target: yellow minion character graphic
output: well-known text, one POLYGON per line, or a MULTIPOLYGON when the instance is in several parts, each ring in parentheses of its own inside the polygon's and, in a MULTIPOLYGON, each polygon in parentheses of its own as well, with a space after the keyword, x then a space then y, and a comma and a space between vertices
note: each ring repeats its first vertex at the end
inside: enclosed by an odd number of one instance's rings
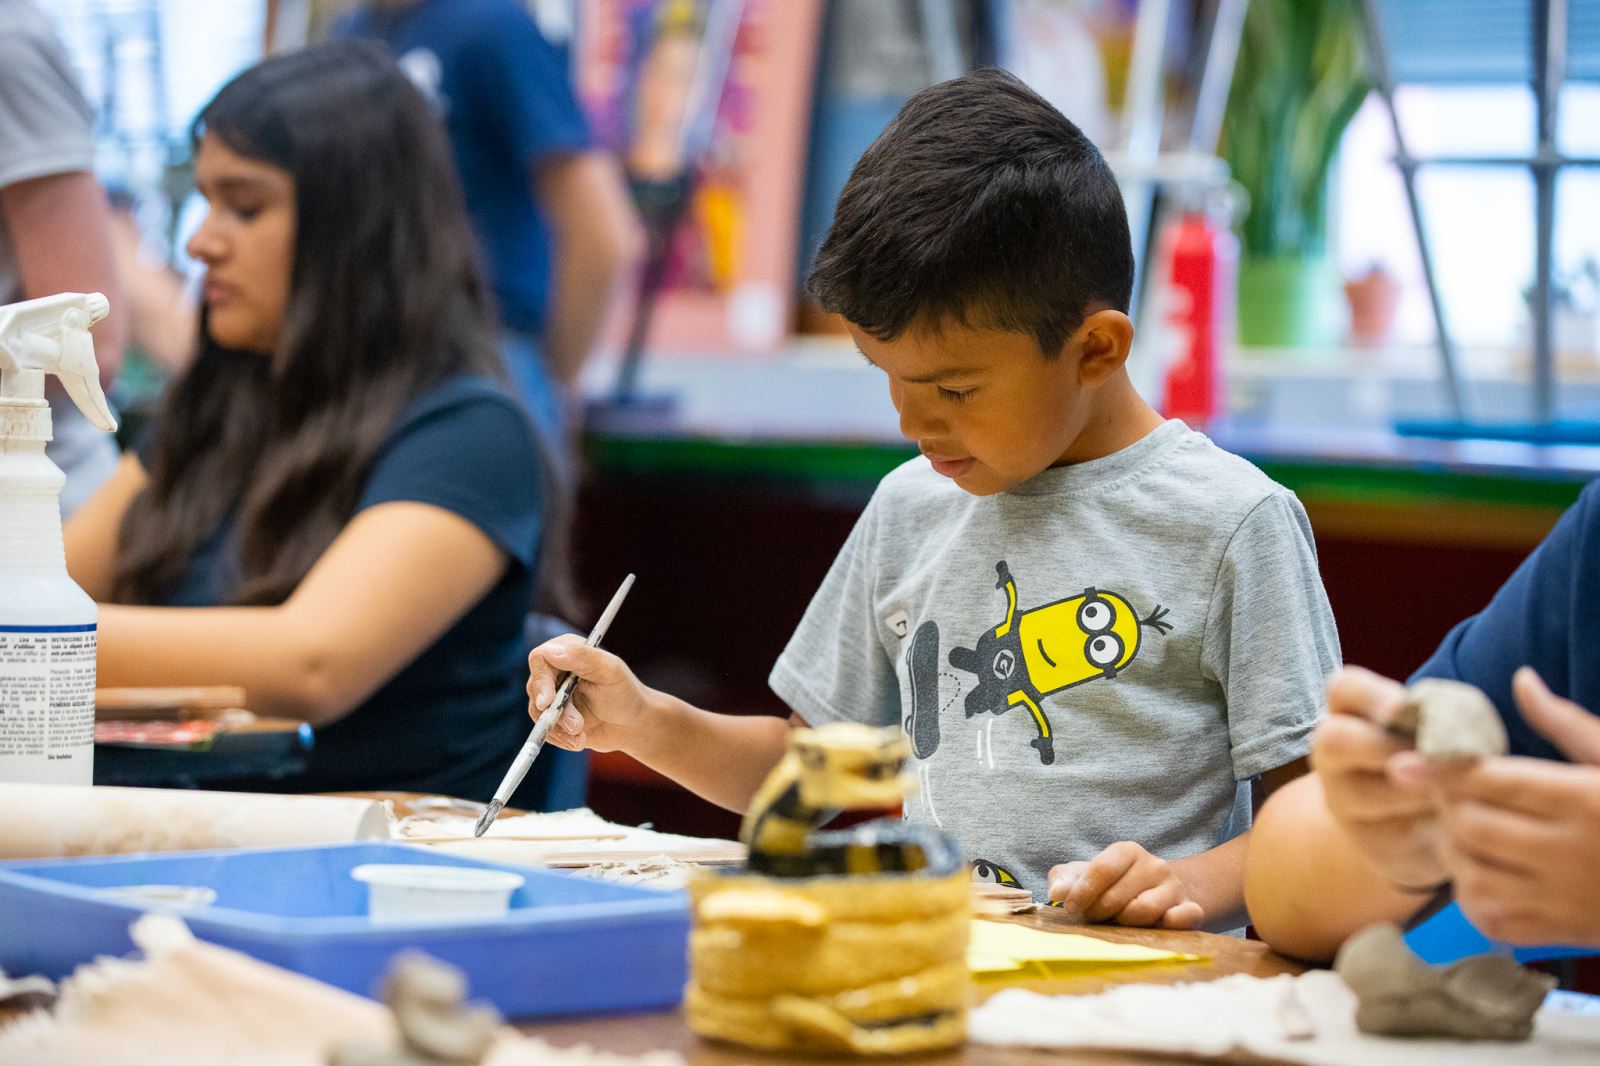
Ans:
POLYGON ((1004 621, 980 636, 976 648, 954 647, 949 654, 950 665, 977 676, 977 686, 966 696, 965 711, 967 718, 986 711, 999 715, 1019 704, 1028 708, 1041 734, 1030 743, 1040 752, 1042 764, 1054 762, 1053 730, 1039 703, 1046 695, 1102 678, 1113 679, 1138 655, 1143 628, 1149 627, 1164 635, 1173 627, 1164 618, 1167 612, 1158 605, 1149 617, 1141 619, 1131 604, 1121 595, 1089 587, 1082 594, 1019 612, 1016 585, 1005 561, 998 562, 996 588, 1006 591, 1007 609, 1004 621))

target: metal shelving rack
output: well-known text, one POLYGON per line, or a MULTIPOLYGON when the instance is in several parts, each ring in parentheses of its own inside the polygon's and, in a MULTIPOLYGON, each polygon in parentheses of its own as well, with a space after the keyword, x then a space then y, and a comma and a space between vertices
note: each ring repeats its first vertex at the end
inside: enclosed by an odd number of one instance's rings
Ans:
MULTIPOLYGON (((1529 169, 1533 180, 1535 201, 1535 267, 1531 301, 1533 335, 1531 437, 1554 440, 1557 420, 1552 291, 1557 181, 1565 168, 1600 166, 1600 157, 1567 155, 1557 142, 1558 116, 1561 90, 1568 78, 1571 4, 1566 0, 1528 0, 1532 74, 1537 136, 1532 153, 1524 156, 1470 155, 1423 158, 1410 153, 1394 104, 1398 81, 1383 26, 1384 0, 1362 0, 1372 78, 1389 114, 1396 149, 1395 162, 1401 174, 1435 323, 1441 369, 1449 401, 1459 422, 1471 423, 1463 370, 1448 326, 1417 190, 1417 172, 1423 166, 1512 167, 1529 169)), ((1587 16, 1596 17, 1600 10, 1598 0, 1576 0, 1587 16)), ((1468 15, 1458 7, 1454 13, 1460 18, 1468 15)))

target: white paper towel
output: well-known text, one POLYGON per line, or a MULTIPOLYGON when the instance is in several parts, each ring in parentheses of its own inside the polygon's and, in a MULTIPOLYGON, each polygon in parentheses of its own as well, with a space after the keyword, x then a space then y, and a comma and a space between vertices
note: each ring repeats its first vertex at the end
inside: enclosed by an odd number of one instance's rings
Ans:
POLYGON ((1561 997, 1553 996, 1537 1014, 1533 1039, 1519 1043, 1387 1038, 1362 1035, 1354 1026, 1355 998, 1338 974, 1315 970, 1297 977, 1281 976, 1268 979, 1237 975, 1202 983, 1121 985, 1093 996, 1048 996, 1022 989, 1006 989, 969 1014, 969 1037, 980 1044, 1044 1048, 1132 1050, 1233 1061, 1254 1058, 1313 1066, 1507 1066, 1523 1064, 1594 1064, 1600 1061, 1600 1015, 1569 1009, 1561 997), (1294 1036, 1309 1027, 1310 1037, 1294 1036))

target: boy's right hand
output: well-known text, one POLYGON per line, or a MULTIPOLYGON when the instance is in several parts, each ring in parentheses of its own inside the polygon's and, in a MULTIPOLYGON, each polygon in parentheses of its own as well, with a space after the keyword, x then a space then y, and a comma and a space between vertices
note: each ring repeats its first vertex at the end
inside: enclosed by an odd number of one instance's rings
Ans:
POLYGON ((555 638, 533 649, 529 656, 530 677, 527 686, 530 716, 535 722, 551 701, 564 674, 575 672, 580 679, 564 711, 548 732, 547 742, 569 750, 615 751, 625 746, 645 710, 648 691, 619 657, 602 649, 589 647, 580 636, 568 634, 555 638))
POLYGON ((1422 891, 1448 880, 1439 845, 1442 833, 1438 802, 1426 786, 1397 782, 1393 770, 1394 761, 1421 758, 1385 729, 1402 706, 1406 692, 1400 684, 1359 667, 1344 667, 1330 676, 1327 688, 1329 714, 1315 734, 1310 761, 1323 786, 1329 811, 1378 872, 1399 889, 1422 891))

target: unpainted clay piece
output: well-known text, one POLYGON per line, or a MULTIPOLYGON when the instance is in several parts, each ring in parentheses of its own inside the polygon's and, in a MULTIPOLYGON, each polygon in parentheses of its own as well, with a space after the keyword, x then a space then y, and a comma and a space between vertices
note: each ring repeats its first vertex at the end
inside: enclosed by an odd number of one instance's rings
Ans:
POLYGON ((0 1008, 12 1010, 28 1010, 47 1007, 57 999, 57 989, 53 982, 41 976, 27 976, 15 979, 7 978, 4 971, 0 971, 0 1008))
POLYGON ((1502 755, 1508 751, 1508 737, 1497 710, 1484 693, 1472 685, 1448 679, 1428 678, 1416 682, 1407 689, 1407 699, 1391 724, 1392 731, 1411 740, 1422 755, 1432 760, 1450 761, 1502 755))
POLYGON ((1378 923, 1357 933, 1344 944, 1335 960, 1335 969, 1357 997, 1356 1025, 1363 1032, 1374 1035, 1450 1037, 1468 1040, 1525 1040, 1532 1034, 1534 1016, 1555 979, 1524 968, 1506 955, 1477 955, 1443 967, 1432 967, 1410 952, 1398 927, 1390 923, 1378 923))
POLYGON ((492 1008, 479 1005, 465 1006, 466 984, 464 975, 453 967, 418 952, 408 952, 396 957, 384 984, 384 999, 393 1012, 404 1045, 400 1050, 348 1045, 336 1049, 330 1057, 330 1066, 475 1066, 482 1061, 495 1039, 503 1020, 492 1008))

